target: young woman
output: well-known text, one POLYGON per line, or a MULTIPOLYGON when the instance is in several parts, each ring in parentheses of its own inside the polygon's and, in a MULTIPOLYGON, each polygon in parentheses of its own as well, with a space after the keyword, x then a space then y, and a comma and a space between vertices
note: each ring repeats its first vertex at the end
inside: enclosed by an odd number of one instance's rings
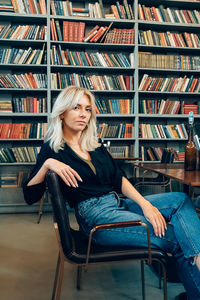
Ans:
MULTIPOLYGON (((37 159, 36 165, 24 188, 25 201, 29 204, 39 201, 45 190, 45 175, 49 169, 55 171, 61 178, 62 189, 70 206, 75 208, 77 220, 83 232, 88 235, 92 227, 98 224, 141 219, 149 226, 151 237, 151 246, 162 249, 173 254, 176 259, 180 278, 187 292, 188 300, 200 300, 200 222, 191 201, 186 194, 177 192, 151 195, 144 198, 131 184, 123 174, 104 146, 98 142, 96 130, 96 121, 94 97, 87 89, 71 86, 63 90, 59 95, 54 105, 51 116, 50 125, 46 137, 46 141, 43 145, 37 159), (118 193, 124 194, 124 199, 118 199, 118 193)), ((146 231, 140 227, 126 228, 99 231, 94 234, 95 243, 107 245, 120 245, 147 246, 146 231)))

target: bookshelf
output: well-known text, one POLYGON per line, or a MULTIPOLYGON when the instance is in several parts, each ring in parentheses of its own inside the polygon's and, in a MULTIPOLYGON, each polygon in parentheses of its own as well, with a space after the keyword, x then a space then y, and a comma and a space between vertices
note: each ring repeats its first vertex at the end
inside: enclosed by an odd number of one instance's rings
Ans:
MULTIPOLYGON (((200 59, 198 43, 200 32, 199 21, 191 23, 174 21, 172 19, 156 21, 150 18, 142 19, 140 10, 146 8, 147 16, 151 8, 148 0, 119 1, 122 10, 126 11, 125 6, 129 7, 126 19, 116 15, 117 4, 115 0, 103 1, 69 1, 62 7, 58 5, 58 1, 47 1, 45 9, 43 0, 37 1, 44 9, 21 7, 13 12, 8 0, 4 0, 5 5, 3 12, 0 8, 0 28, 10 25, 15 27, 22 26, 39 26, 40 35, 34 38, 34 34, 28 38, 6 38, 0 30, 0 75, 12 81, 12 76, 19 77, 22 82, 22 87, 13 85, 8 88, 0 85, 0 123, 47 123, 54 101, 63 86, 70 83, 88 87, 95 95, 98 110, 97 119, 100 132, 104 129, 103 138, 105 143, 109 142, 115 158, 141 157, 141 147, 169 147, 182 151, 187 137, 149 138, 140 137, 141 124, 150 125, 152 129, 158 125, 163 126, 187 125, 187 116, 184 112, 185 104, 196 105, 198 111, 195 115, 195 123, 199 124, 199 92, 197 88, 199 75, 198 63, 200 59), (165 114, 155 111, 155 99, 157 103, 171 101, 172 108, 176 100, 180 108, 177 113, 165 114), (158 89, 159 83, 168 86, 166 80, 172 81, 168 85, 178 82, 183 77, 185 86, 180 89, 158 89), (45 84, 35 88, 30 74, 42 74, 45 84), (139 89, 142 80, 145 75, 155 79, 151 83, 151 89, 139 89), (187 32, 195 46, 184 44, 180 36, 187 32), (93 41, 86 38, 96 26, 101 30, 93 41), (119 39, 114 38, 104 43, 103 34, 108 31, 112 35, 118 35, 119 39), (132 136, 124 137, 125 124, 132 124, 132 136), (6 108, 15 100, 15 108, 13 112, 7 111, 2 112, 3 103, 6 108), (11 52, 14 47, 18 57, 21 50, 21 59, 18 64, 11 52), (197 77, 196 88, 187 89, 186 83, 192 82, 197 77), (146 112, 141 109, 143 103, 150 111, 146 112), (29 54, 24 61, 22 57, 25 51, 29 54), (7 63, 2 59, 2 55, 7 55, 7 63), (164 43, 165 35, 168 31, 168 40, 164 43), (24 83, 25 78, 32 87, 24 83), (80 35, 85 41, 80 41, 80 35), (105 128, 110 128, 106 133, 105 128)), ((196 1, 161 0, 155 0, 153 5, 157 10, 161 5, 169 15, 176 7, 180 18, 184 11, 191 10, 193 14, 200 11, 200 2, 196 1)), ((0 138, 0 148, 40 147, 43 138, 30 138, 26 139, 18 138, 0 138)), ((31 169, 34 163, 27 158, 26 162, 1 162, 1 174, 9 174, 31 169)), ((26 211, 21 195, 21 200, 17 205, 11 200, 9 210, 26 211)), ((5 188, 0 189, 3 194, 11 189, 5 188)), ((3 211, 8 211, 5 205, 0 203, 3 211)), ((37 3, 27 0, 22 3, 37 3)))
MULTIPOLYGON (((199 104, 198 98, 199 94, 198 80, 199 76, 199 69, 194 61, 199 59, 196 42, 196 37, 199 36, 199 19, 195 19, 194 14, 199 12, 200 8, 200 1, 154 1, 153 5, 149 5, 148 1, 138 1, 138 61, 137 59, 139 86, 145 74, 152 79, 149 87, 143 89, 139 89, 137 98, 138 102, 138 123, 155 125, 158 124, 166 125, 175 124, 173 125, 187 124, 187 105, 190 105, 191 110, 195 109, 195 123, 198 128, 199 120, 198 122, 200 112, 198 108, 199 104), (178 112, 164 113, 155 112, 155 100, 157 101, 156 105, 163 100, 166 101, 171 101, 171 110, 176 100, 179 105, 178 112), (159 77, 171 80, 171 85, 166 83, 163 89, 164 84, 159 84, 159 77), (194 78, 198 78, 192 88, 190 83, 193 82, 194 78), (179 82, 179 86, 174 82, 175 80, 179 82), (162 16, 157 17, 156 12, 162 16), (144 105, 147 110, 145 115, 144 105), (184 82, 180 83, 182 77, 184 82)), ((173 138, 159 139, 146 138, 144 139, 139 137, 139 153, 142 145, 146 151, 149 147, 169 147, 181 152, 184 150, 185 142, 186 138, 173 138)), ((170 108, 167 106, 168 112, 170 108)))

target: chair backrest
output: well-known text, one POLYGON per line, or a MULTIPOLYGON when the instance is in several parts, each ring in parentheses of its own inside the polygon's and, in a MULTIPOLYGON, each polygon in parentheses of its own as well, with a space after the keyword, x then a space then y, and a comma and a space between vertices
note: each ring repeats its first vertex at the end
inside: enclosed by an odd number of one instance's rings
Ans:
POLYGON ((61 180, 58 175, 54 172, 50 170, 46 173, 46 177, 48 189, 50 196, 54 214, 55 221, 57 222, 61 241, 63 251, 65 255, 66 256, 70 256, 69 255, 73 250, 73 246, 70 226, 68 212, 66 206, 66 198, 65 200, 61 191, 60 184, 59 180, 60 181, 61 180))
POLYGON ((161 163, 173 163, 174 159, 174 153, 167 150, 168 149, 163 149, 163 155, 162 153, 161 163))

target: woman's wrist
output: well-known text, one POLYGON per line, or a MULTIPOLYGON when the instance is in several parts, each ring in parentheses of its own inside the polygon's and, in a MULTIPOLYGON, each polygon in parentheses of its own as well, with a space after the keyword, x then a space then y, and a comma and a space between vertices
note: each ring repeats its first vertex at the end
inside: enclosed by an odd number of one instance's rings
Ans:
POLYGON ((140 206, 142 210, 147 206, 148 206, 150 202, 144 198, 143 198, 139 205, 140 205, 140 206))
POLYGON ((53 159, 52 158, 48 158, 44 163, 44 166, 46 169, 47 172, 51 167, 51 164, 53 159))

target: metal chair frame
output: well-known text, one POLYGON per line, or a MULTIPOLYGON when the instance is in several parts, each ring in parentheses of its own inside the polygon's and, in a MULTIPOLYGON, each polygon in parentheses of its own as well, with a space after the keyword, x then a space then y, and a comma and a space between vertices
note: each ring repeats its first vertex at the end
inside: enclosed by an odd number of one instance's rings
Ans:
POLYGON ((60 300, 61 290, 63 278, 65 261, 76 264, 77 266, 77 281, 76 285, 77 289, 81 289, 82 268, 87 271, 89 264, 119 262, 130 260, 139 260, 141 264, 142 296, 142 300, 146 300, 145 290, 144 262, 150 265, 153 260, 158 261, 161 265, 163 276, 163 299, 167 300, 167 283, 165 266, 168 260, 168 254, 158 249, 153 249, 151 248, 149 231, 148 226, 140 221, 132 221, 102 224, 95 226, 91 231, 88 240, 85 240, 85 247, 86 251, 83 253, 78 253, 76 250, 76 241, 74 233, 82 234, 79 231, 71 229, 69 221, 68 214, 64 198, 60 188, 58 175, 50 170, 46 177, 53 208, 55 221, 54 226, 56 234, 59 250, 56 270, 52 295, 52 300, 60 300), (130 227, 133 226, 145 226, 147 232, 148 248, 117 246, 118 247, 105 246, 102 251, 101 246, 95 245, 97 248, 93 248, 92 237, 93 233, 98 230, 104 230, 112 228, 126 227, 130 227), (100 247, 100 251, 99 251, 98 247, 100 247))

